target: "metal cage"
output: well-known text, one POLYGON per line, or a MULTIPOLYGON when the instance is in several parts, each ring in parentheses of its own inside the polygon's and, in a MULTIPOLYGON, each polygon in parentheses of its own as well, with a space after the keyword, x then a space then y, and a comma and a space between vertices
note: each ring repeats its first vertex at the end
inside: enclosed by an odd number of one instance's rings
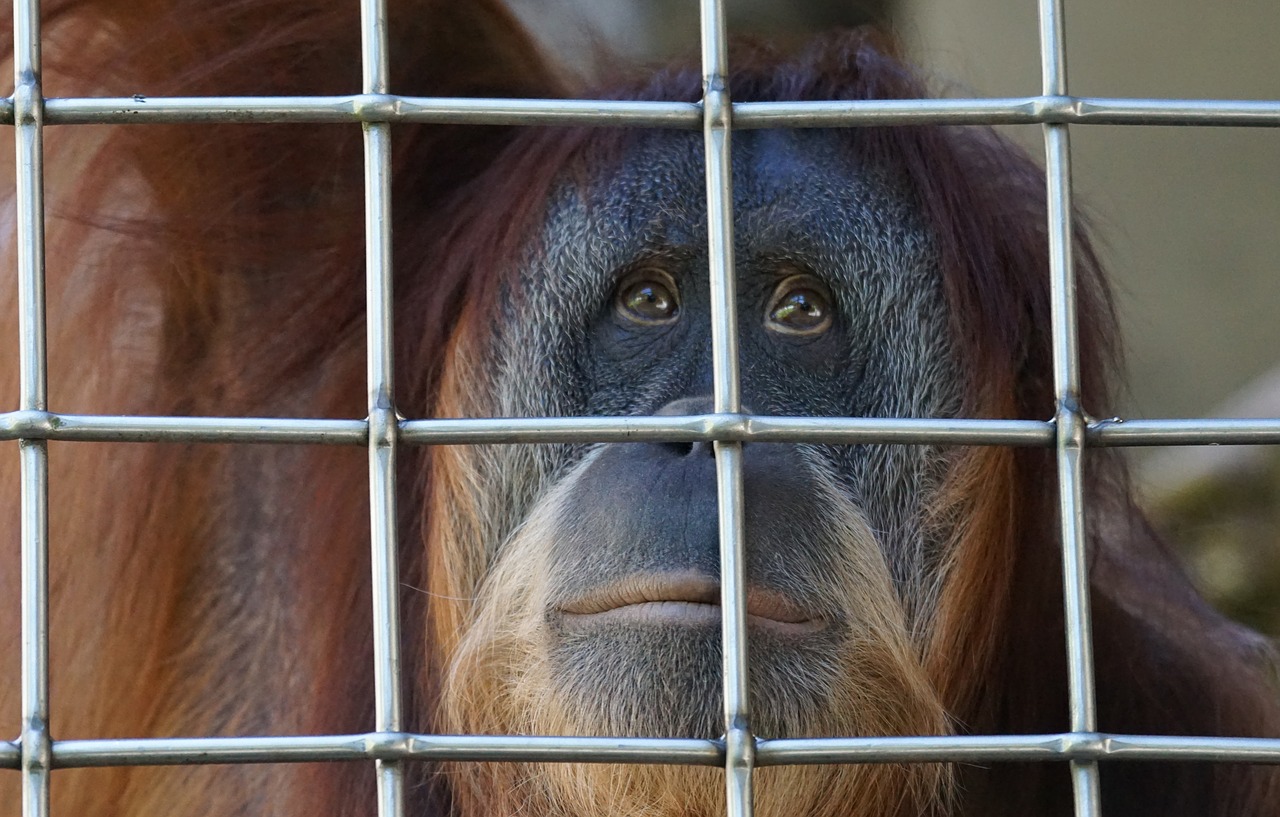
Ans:
POLYGON ((1280 740, 1102 734, 1097 731, 1083 519, 1082 460, 1093 446, 1280 444, 1280 420, 1150 420, 1089 422, 1073 401, 1079 382, 1072 260, 1070 128, 1090 124, 1280 127, 1280 101, 1255 102, 1081 98, 1067 94, 1062 0, 1039 0, 1042 91, 1037 97, 839 102, 731 103, 725 84, 727 66, 723 0, 701 0, 701 43, 705 93, 701 103, 416 98, 393 95, 387 85, 386 12, 381 0, 361 0, 363 94, 339 97, 215 98, 43 98, 40 83, 39 0, 14 0, 15 91, 0 103, 0 121, 16 130, 17 220, 21 369, 20 406, 0 416, 0 439, 19 441, 21 450, 22 730, 17 742, 0 742, 0 766, 22 774, 23 817, 49 816, 49 780, 53 769, 86 766, 280 763, 366 759, 377 765, 378 813, 385 817, 404 813, 404 762, 447 759, 697 764, 724 767, 729 816, 751 815, 753 768, 766 765, 946 761, 1063 761, 1071 766, 1076 815, 1100 815, 1099 762, 1115 759, 1280 763, 1280 740), (55 741, 48 734, 48 440, 321 444, 363 446, 368 449, 376 701, 372 732, 329 736, 55 741), (570 441, 674 440, 714 442, 717 467, 724 623, 724 738, 717 740, 446 736, 405 733, 400 702, 394 464, 398 445, 570 441), (44 285, 43 125, 159 122, 361 123, 364 132, 369 412, 367 420, 249 419, 60 415, 47 411, 44 285), (1063 734, 759 740, 752 735, 746 676, 741 445, 768 440, 1054 447, 1057 456, 1070 692, 1070 731, 1063 734), (714 346, 714 413, 697 417, 397 420, 391 379, 390 126, 398 122, 589 125, 701 129, 705 136, 714 346), (1058 409, 1048 421, 758 417, 743 415, 739 401, 729 160, 734 129, 909 124, 1041 124, 1044 134, 1051 264, 1053 365, 1058 409))

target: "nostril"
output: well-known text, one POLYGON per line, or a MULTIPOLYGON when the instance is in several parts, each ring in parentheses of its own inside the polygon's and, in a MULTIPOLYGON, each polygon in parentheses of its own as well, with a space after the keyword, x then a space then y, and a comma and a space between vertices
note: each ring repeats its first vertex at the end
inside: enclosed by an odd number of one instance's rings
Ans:
POLYGON ((696 444, 689 442, 666 442, 660 444, 664 449, 673 454, 680 457, 687 456, 692 453, 696 444))
MULTIPOLYGON (((699 415, 714 415, 714 405, 710 394, 701 396, 681 398, 663 405, 654 412, 655 416, 693 417, 699 415)), ((703 456, 714 459, 715 447, 712 442, 696 441, 692 442, 665 442, 657 444, 664 453, 682 458, 692 456, 703 456)), ((754 412, 744 404, 741 408, 741 414, 749 415, 754 412)))
POLYGON ((714 444, 710 442, 668 442, 659 444, 662 449, 678 457, 691 457, 704 456, 714 458, 714 444))

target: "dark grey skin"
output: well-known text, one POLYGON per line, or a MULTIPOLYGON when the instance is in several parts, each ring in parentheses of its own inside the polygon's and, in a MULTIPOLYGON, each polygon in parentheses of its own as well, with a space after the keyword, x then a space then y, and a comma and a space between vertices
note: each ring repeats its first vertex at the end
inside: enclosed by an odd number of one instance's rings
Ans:
MULTIPOLYGON (((916 211, 887 174, 856 166, 847 149, 848 133, 804 131, 740 133, 732 146, 742 399, 749 412, 771 415, 923 417, 955 415, 960 401, 946 307, 931 241, 916 211), (818 330, 801 315, 801 332, 770 319, 789 278, 801 291, 799 304, 827 317, 818 330)), ((568 480, 570 517, 562 519, 549 555, 551 582, 543 614, 561 690, 594 718, 606 733, 714 736, 721 731, 719 607, 709 606, 719 574, 714 460, 709 445, 619 444, 490 449, 487 474, 536 475, 532 481, 508 478, 495 495, 517 498, 489 542, 503 542, 552 485, 568 480), (580 615, 637 583, 675 605, 612 616, 580 615)), ((591 189, 564 184, 515 289, 503 295, 511 315, 493 329, 499 371, 491 373, 498 416, 691 414, 710 411, 712 369, 705 196, 700 136, 650 131, 633 137, 612 171, 593 168, 591 189), (636 314, 625 301, 653 280, 671 309, 636 314)), ((845 568, 849 519, 866 520, 899 599, 911 599, 907 626, 919 623, 934 592, 936 545, 921 527, 922 512, 943 470, 938 452, 921 447, 750 444, 745 447, 747 582, 792 626, 772 627, 768 615, 749 619, 757 729, 765 735, 806 731, 803 712, 823 709, 841 670, 837 657, 859 634, 845 568)))

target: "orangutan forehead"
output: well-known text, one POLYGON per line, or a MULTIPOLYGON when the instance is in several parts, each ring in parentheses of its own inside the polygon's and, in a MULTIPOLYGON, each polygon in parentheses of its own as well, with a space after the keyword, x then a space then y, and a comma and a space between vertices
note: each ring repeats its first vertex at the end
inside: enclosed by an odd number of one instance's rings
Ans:
MULTIPOLYGON (((900 180, 886 169, 863 166, 850 146, 848 131, 769 132, 737 133, 734 143, 735 254, 741 351, 753 364, 745 387, 758 393, 756 408, 774 413, 866 414, 876 416, 948 416, 960 401, 949 308, 934 242, 900 180), (813 277, 829 293, 837 330, 826 335, 824 361, 852 372, 868 369, 896 375, 876 382, 821 380, 848 388, 817 406, 794 405, 778 393, 792 387, 781 365, 774 378, 764 376, 777 345, 761 332, 768 299, 780 282, 797 273, 813 277)), ((518 270, 518 281, 506 303, 507 317, 496 326, 498 358, 514 369, 558 374, 558 381, 539 384, 536 393, 568 396, 564 383, 578 384, 612 376, 618 367, 606 365, 590 344, 607 328, 619 284, 639 272, 655 270, 668 278, 681 307, 682 323, 695 327, 666 336, 689 344, 681 353, 666 345, 659 356, 701 371, 708 367, 709 295, 706 198, 701 140, 697 134, 655 131, 628 137, 623 150, 586 156, 588 173, 570 171, 553 202, 541 236, 518 270)), ((676 371, 629 372, 626 389, 610 393, 612 402, 556 406, 554 410, 571 414, 588 406, 599 413, 636 413, 657 407, 656 396, 679 377, 676 371)), ((501 410, 513 414, 548 408, 512 403, 501 410)))
MULTIPOLYGON (((827 269, 830 274, 849 273, 848 280, 833 283, 855 287, 869 279, 904 278, 933 267, 933 243, 901 176, 888 168, 868 166, 856 157, 848 131, 745 131, 734 136, 733 153, 735 248, 743 266, 759 256, 785 258, 827 269)), ((628 136, 624 149, 604 160, 587 157, 588 164, 603 163, 606 168, 590 167, 593 179, 589 184, 569 184, 564 188, 544 234, 544 246, 552 248, 571 241, 600 266, 615 269, 654 253, 704 257, 707 244, 707 218, 702 139, 699 134, 653 131, 628 136)))

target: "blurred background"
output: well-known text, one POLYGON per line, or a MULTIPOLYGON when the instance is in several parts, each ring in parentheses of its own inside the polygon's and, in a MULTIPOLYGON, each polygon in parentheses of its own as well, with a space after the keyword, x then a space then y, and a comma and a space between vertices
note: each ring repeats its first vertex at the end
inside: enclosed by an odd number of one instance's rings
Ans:
MULTIPOLYGON (((1116 288, 1126 342, 1129 387, 1109 411, 1133 418, 1280 417, 1280 131, 1270 129, 1089 126, 1071 128, 1076 203, 1088 217, 1116 288)), ((1070 92, 1082 96, 1178 98, 1280 99, 1280 4, 1272 0, 1237 0, 1216 4, 1187 0, 1071 0, 1066 11, 1070 92)), ((1135 479, 1155 522, 1182 549, 1195 579, 1218 607, 1254 626, 1280 636, 1280 448, 1237 447, 1132 449, 1135 479)), ((943 95, 1024 96, 1040 93, 1037 3, 994 0, 792 0, 728 0, 730 31, 794 43, 816 30, 875 22, 896 32, 943 95)), ((603 50, 642 64, 697 53, 698 3, 692 0, 509 0, 512 8, 586 75, 600 69, 603 50)), ((1007 132, 1036 156, 1043 154, 1039 127, 1014 127, 1007 132)))

